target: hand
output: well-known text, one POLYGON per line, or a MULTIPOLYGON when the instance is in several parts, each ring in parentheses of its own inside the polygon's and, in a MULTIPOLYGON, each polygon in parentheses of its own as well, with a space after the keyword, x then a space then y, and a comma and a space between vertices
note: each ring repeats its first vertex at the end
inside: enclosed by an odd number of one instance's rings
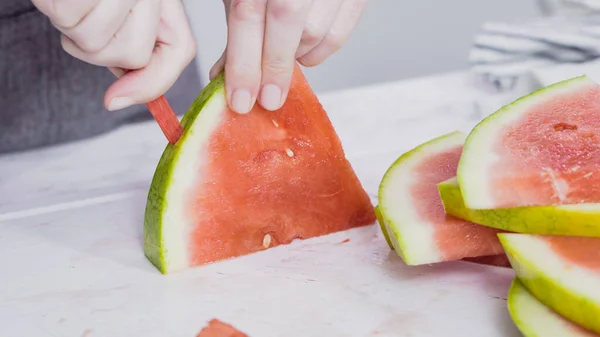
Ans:
POLYGON ((42 13, 48 16, 56 28, 62 32, 62 46, 65 51, 78 59, 95 65, 108 67, 119 79, 109 87, 105 95, 105 105, 110 110, 121 109, 134 104, 143 104, 161 96, 172 86, 186 66, 193 60, 196 50, 195 44, 180 0, 31 0, 42 13), (123 69, 134 70, 125 74, 123 69))
POLYGON ((227 45, 223 54, 211 70, 209 78, 213 79, 225 68, 226 95, 230 108, 239 113, 248 113, 257 101, 267 110, 278 110, 283 104, 287 96, 296 59, 304 66, 314 66, 319 64, 335 52, 346 42, 359 20, 368 0, 224 0, 228 27, 227 45))

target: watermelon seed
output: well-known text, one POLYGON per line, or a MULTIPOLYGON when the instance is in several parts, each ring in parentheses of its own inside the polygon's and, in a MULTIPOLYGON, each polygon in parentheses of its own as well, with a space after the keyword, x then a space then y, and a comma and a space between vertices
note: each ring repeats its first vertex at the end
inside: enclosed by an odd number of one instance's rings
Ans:
POLYGON ((593 172, 590 172, 586 174, 585 173, 584 178, 590 178, 588 177, 592 176, 593 172))
POLYGON ((262 243, 264 248, 267 249, 271 244, 271 236, 270 234, 266 234, 263 238, 263 243, 262 243))
POLYGON ((558 123, 553 126, 556 131, 572 130, 576 130, 579 128, 575 125, 573 125, 565 123, 558 123))
POLYGON ((291 149, 287 148, 286 147, 286 152, 288 156, 289 158, 290 156, 290 158, 294 156, 294 152, 291 149))
POLYGON ((279 127, 279 124, 274 120, 272 120, 272 123, 277 127, 279 127))

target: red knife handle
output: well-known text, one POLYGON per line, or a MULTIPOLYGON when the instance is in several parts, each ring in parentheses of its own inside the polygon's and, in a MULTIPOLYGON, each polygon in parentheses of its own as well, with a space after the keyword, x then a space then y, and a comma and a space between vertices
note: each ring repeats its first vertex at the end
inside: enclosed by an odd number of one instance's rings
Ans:
MULTIPOLYGON (((158 124, 161 130, 171 144, 176 144, 176 143, 183 132, 183 129, 175 113, 166 99, 164 95, 152 101, 146 103, 147 107, 158 124)), ((122 75, 118 69, 110 68, 109 69, 115 76, 119 77, 122 75)), ((120 69, 125 73, 129 72, 132 70, 120 69)))
POLYGON ((183 132, 183 129, 175 113, 164 96, 160 96, 160 97, 145 104, 146 105, 161 129, 163 133, 171 144, 176 144, 176 143, 183 132))

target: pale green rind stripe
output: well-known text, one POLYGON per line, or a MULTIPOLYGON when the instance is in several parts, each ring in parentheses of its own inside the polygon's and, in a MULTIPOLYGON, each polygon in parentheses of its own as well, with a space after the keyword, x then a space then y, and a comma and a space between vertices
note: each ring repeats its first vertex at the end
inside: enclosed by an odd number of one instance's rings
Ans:
MULTIPOLYGON (((511 236, 516 235, 527 235, 525 234, 502 234, 501 232, 498 236, 514 271, 519 279, 523 284, 541 303, 555 311, 560 315, 585 328, 596 333, 600 333, 600 304, 590 300, 573 292, 542 273, 537 267, 535 261, 511 243, 511 236)), ((572 286, 577 287, 574 283, 572 286)))
POLYGON ((384 220, 379 209, 379 206, 375 206, 374 209, 380 228, 387 243, 390 249, 394 250, 394 248, 386 228, 384 220))
POLYGON ((600 237, 600 204, 571 205, 567 206, 539 206, 502 209, 468 209, 465 205, 457 179, 453 178, 439 184, 438 187, 444 208, 448 214, 485 226, 512 232, 535 234, 567 235, 596 237, 600 237))
POLYGON ((531 294, 518 278, 515 278, 512 283, 508 294, 507 303, 509 313, 513 321, 521 333, 526 337, 592 337, 596 335, 584 329, 569 321, 541 303, 531 294))

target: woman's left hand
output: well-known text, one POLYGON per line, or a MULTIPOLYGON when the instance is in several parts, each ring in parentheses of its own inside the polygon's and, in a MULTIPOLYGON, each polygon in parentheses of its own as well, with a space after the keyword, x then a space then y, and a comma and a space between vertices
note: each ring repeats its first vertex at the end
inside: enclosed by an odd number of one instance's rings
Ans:
POLYGON ((344 45, 358 22, 369 0, 224 0, 228 29, 227 45, 223 54, 210 71, 211 80, 225 68, 226 95, 229 106, 238 113, 248 113, 257 101, 267 110, 277 110, 282 106, 287 96, 296 59, 304 66, 314 66, 320 64, 344 45))

